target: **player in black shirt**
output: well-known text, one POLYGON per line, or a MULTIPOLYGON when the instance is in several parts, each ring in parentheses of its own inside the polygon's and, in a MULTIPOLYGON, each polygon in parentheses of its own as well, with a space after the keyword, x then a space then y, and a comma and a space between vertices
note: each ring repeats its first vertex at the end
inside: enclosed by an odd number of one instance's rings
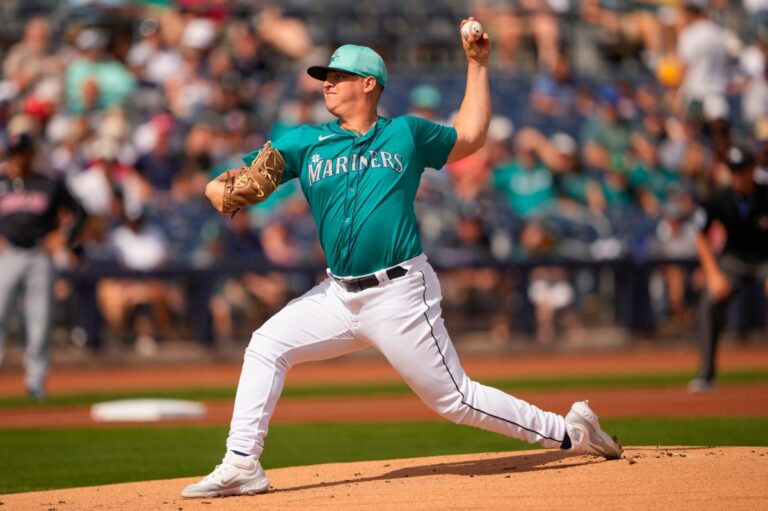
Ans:
POLYGON ((45 394, 45 383, 49 362, 49 332, 54 270, 50 253, 65 243, 57 223, 62 208, 74 213, 75 221, 69 236, 70 245, 75 238, 85 218, 84 210, 71 195, 64 184, 34 170, 35 145, 31 135, 22 134, 10 137, 7 147, 7 159, 0 168, 0 363, 2 359, 9 313, 19 293, 23 294, 24 321, 26 337, 24 360, 26 386, 31 399, 42 399, 45 394))
POLYGON ((689 391, 696 393, 711 390, 714 386, 716 349, 719 336, 725 323, 729 298, 745 284, 758 279, 768 292, 768 186, 756 182, 756 167, 755 160, 751 153, 741 147, 730 147, 727 152, 725 161, 732 174, 732 185, 718 190, 698 210, 696 216, 700 231, 696 241, 697 249, 706 285, 702 297, 700 313, 700 338, 702 353, 701 366, 697 377, 689 383, 689 391), (705 233, 714 221, 721 223, 727 232, 727 240, 721 256, 716 257, 705 233))

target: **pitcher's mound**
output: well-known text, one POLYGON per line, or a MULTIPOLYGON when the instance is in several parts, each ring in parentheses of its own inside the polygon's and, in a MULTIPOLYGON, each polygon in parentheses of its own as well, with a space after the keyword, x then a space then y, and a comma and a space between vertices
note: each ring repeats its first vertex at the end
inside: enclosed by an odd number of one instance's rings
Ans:
POLYGON ((266 509, 271 510, 401 510, 621 509, 768 509, 768 447, 629 447, 621 460, 608 461, 588 456, 567 456, 558 451, 524 451, 320 465, 267 470, 271 483, 270 494, 218 499, 182 499, 178 492, 197 477, 9 495, 1 496, 7 509, 108 510, 187 511, 198 510, 215 511, 266 509))

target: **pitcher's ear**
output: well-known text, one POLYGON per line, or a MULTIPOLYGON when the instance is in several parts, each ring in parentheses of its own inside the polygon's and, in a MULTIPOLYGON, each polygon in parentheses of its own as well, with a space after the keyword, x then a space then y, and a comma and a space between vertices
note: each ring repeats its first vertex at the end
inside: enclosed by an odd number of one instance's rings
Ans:
POLYGON ((364 92, 371 92, 375 90, 378 84, 378 83, 374 77, 370 76, 366 77, 364 77, 364 92))

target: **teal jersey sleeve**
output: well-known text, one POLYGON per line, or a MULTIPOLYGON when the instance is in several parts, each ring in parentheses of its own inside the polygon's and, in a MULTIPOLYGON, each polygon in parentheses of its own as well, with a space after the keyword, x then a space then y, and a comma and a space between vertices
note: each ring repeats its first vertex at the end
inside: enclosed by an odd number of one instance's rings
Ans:
MULTIPOLYGON (((273 147, 279 151, 285 160, 285 167, 281 183, 284 183, 298 176, 303 149, 301 141, 303 131, 306 126, 301 126, 287 132, 273 142, 273 147)), ((261 151, 260 148, 243 156, 242 159, 246 165, 250 165, 256 158, 261 151)))
POLYGON ((429 167, 439 169, 444 166, 452 149, 456 143, 457 135, 455 128, 438 124, 416 116, 405 116, 404 118, 411 132, 416 149, 416 153, 423 163, 425 167, 429 167))

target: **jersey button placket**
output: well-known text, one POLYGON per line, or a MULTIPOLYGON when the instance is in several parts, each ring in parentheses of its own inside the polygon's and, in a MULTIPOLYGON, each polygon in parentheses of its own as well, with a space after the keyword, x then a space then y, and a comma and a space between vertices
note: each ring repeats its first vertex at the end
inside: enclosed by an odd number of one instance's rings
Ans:
MULTIPOLYGON (((355 198, 356 184, 360 170, 359 169, 353 173, 350 168, 350 172, 347 173, 347 184, 344 202, 345 202, 344 210, 346 215, 343 221, 343 226, 346 232, 347 244, 342 250, 342 254, 345 261, 349 262, 350 249, 349 245, 352 238, 352 218, 354 214, 352 208, 352 204, 355 198)), ((353 160, 352 156, 360 142, 352 135, 353 140, 348 158, 350 165, 353 160)))

